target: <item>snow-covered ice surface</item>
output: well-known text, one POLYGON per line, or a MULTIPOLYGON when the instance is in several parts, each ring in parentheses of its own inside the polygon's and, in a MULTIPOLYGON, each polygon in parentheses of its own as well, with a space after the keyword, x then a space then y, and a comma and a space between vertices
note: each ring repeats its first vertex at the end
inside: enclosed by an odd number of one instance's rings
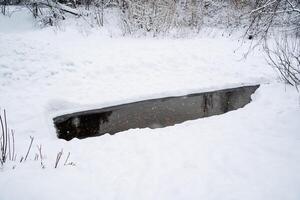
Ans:
POLYGON ((300 118, 299 95, 294 88, 277 83, 275 72, 267 66, 263 53, 258 49, 251 53, 246 60, 242 58, 248 47, 247 44, 242 46, 235 36, 227 37, 202 35, 189 39, 110 38, 92 31, 89 35, 83 35, 72 27, 56 32, 49 28, 40 30, 32 28, 28 31, 29 24, 23 29, 15 30, 8 28, 10 22, 0 16, 0 106, 7 109, 9 125, 16 130, 16 144, 18 159, 26 153, 30 135, 35 137, 34 146, 29 160, 24 163, 10 162, 0 171, 0 200, 29 199, 59 200, 74 199, 263 199, 300 199, 300 118), (263 83, 253 96, 253 102, 241 109, 217 116, 187 122, 171 127, 160 129, 136 129, 116 134, 67 142, 56 138, 52 117, 68 112, 101 107, 151 98, 179 95, 256 83, 263 83), (70 159, 77 166, 65 166, 61 163, 58 169, 53 169, 56 153, 62 148, 64 149, 63 160, 70 151, 70 159), (41 169, 39 161, 34 161, 37 144, 42 144, 46 169, 41 169))

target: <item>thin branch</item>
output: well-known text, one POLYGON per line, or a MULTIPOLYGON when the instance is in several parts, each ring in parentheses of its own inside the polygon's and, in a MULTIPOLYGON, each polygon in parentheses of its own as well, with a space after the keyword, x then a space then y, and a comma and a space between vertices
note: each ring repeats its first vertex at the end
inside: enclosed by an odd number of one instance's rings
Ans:
POLYGON ((42 149, 42 145, 40 144, 41 145, 37 145, 38 150, 40 158, 40 163, 42 168, 43 168, 44 170, 45 166, 43 162, 42 149))
POLYGON ((61 157, 63 153, 63 148, 61 151, 57 153, 56 161, 55 164, 54 168, 57 168, 61 157))
POLYGON ((15 158, 15 141, 14 130, 11 130, 12 140, 12 159, 14 162, 15 158))
POLYGON ((30 136, 30 141, 31 139, 30 144, 25 157, 24 160, 25 161, 26 161, 28 156, 31 149, 34 138, 35 137, 30 136))
POLYGON ((9 160, 13 160, 11 158, 11 146, 10 135, 10 131, 8 131, 8 142, 7 140, 8 144, 8 156, 9 160))
POLYGON ((272 3, 270 0, 267 2, 262 6, 255 9, 250 12, 250 14, 252 14, 264 9, 269 6, 275 3, 276 2, 278 1, 276 0, 272 1, 272 3))
POLYGON ((70 155, 70 153, 69 151, 66 159, 64 163, 64 165, 67 165, 68 164, 68 160, 70 155))
POLYGON ((5 154, 5 160, 3 161, 5 161, 7 157, 7 153, 8 139, 8 128, 7 121, 6 110, 4 110, 4 120, 5 134, 5 138, 4 139, 5 143, 4 141, 5 148, 4 146, 5 152, 4 151, 5 154))

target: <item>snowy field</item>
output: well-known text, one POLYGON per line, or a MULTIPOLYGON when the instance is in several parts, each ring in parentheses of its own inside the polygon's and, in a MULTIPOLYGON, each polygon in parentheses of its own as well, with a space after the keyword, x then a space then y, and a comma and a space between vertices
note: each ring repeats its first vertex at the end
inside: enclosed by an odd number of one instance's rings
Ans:
POLYGON ((300 116, 299 93, 291 87, 278 82, 276 72, 267 65, 263 52, 257 49, 244 59, 243 55, 248 50, 249 40, 243 46, 238 33, 229 37, 218 30, 205 31, 197 37, 182 39, 165 39, 117 37, 112 38, 102 32, 90 30, 88 34, 84 34, 73 26, 60 31, 55 31, 51 28, 39 29, 34 26, 31 18, 25 13, 20 13, 9 20, 0 15, 0 107, 7 109, 9 126, 16 131, 16 141, 17 161, 26 154, 29 143, 29 136, 34 136, 35 140, 27 162, 8 162, 0 171, 0 200, 28 199, 32 200, 103 199, 225 199, 300 200, 300 116), (54 116, 70 112, 119 104, 153 98, 179 95, 258 83, 262 85, 252 97, 253 101, 243 108, 221 115, 187 122, 171 127, 160 129, 135 129, 113 135, 109 135, 81 140, 75 139, 68 142, 57 139, 52 120, 54 116), (38 143, 43 146, 45 170, 41 168, 39 161, 34 161, 38 143), (54 168, 56 153, 64 148, 63 161, 56 170, 54 168), (72 153, 69 159, 76 166, 62 165, 68 152, 72 153))

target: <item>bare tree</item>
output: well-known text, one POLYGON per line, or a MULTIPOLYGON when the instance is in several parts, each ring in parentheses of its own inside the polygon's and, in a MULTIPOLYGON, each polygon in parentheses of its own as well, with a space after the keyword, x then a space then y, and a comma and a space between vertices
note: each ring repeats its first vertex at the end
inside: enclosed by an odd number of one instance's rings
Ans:
POLYGON ((298 39, 292 38, 285 35, 285 36, 281 38, 276 40, 276 43, 274 48, 269 48, 268 45, 265 49, 266 52, 268 57, 268 61, 270 65, 274 67, 278 71, 280 76, 283 81, 289 84, 294 86, 298 89, 299 84, 300 86, 300 40, 298 39))
POLYGON ((287 83, 294 86, 298 89, 300 82, 300 0, 256 0, 256 7, 250 12, 251 21, 250 25, 246 32, 246 33, 252 37, 258 37, 259 43, 263 43, 269 65, 278 70, 281 78, 287 83), (271 36, 271 32, 272 28, 277 26, 277 30, 280 30, 281 39, 277 39, 275 45, 269 45, 269 39, 271 36))
POLYGON ((284 32, 285 30, 289 34, 294 34, 298 37, 300 37, 300 0, 256 0, 255 8, 250 12, 251 21, 250 25, 246 33, 259 38, 262 40, 266 40, 270 33, 270 29, 275 26, 281 26, 279 27, 285 26, 284 32))

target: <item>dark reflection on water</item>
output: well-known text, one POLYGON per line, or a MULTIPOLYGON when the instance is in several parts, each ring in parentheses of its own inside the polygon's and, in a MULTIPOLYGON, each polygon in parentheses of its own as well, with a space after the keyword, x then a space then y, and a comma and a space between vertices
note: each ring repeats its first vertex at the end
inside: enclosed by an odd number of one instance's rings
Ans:
POLYGON ((160 128, 184 122, 185 121, 221 114, 243 107, 251 101, 251 96, 260 85, 254 85, 222 90, 187 95, 185 96, 171 97, 141 101, 132 103, 115 106, 99 109, 80 112, 59 116, 53 119, 57 132, 58 137, 66 140, 70 140, 75 137, 78 138, 83 138, 102 135, 106 133, 112 134, 134 128, 143 128, 147 127, 152 128, 160 128))

